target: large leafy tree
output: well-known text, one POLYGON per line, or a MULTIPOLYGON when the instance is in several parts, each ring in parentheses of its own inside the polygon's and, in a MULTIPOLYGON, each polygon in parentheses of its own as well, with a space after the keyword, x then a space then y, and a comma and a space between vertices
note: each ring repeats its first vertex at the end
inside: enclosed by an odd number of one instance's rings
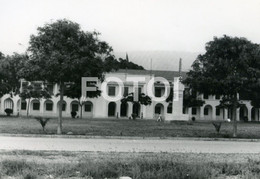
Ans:
POLYGON ((0 51, 0 96, 10 93, 11 95, 19 93, 20 86, 21 70, 22 70, 27 59, 28 59, 26 55, 25 54, 21 54, 15 53, 14 54, 10 56, 6 56, 6 58, 0 51))
POLYGON ((233 136, 236 137, 237 135, 236 110, 241 104, 238 94, 244 91, 252 89, 252 86, 259 84, 260 70, 260 54, 259 45, 251 42, 244 38, 230 37, 225 35, 219 38, 214 37, 213 41, 208 42, 206 45, 206 50, 205 54, 199 55, 195 61, 192 66, 192 70, 188 71, 188 76, 185 80, 184 83, 188 85, 191 89, 200 93, 205 93, 215 95, 222 95, 223 97, 221 101, 222 106, 230 107, 232 109, 233 131, 233 136))
MULTIPOLYGON (((30 45, 28 49, 30 59, 24 72, 27 80, 41 80, 59 84, 60 90, 60 101, 63 101, 65 82, 77 82, 84 76, 89 76, 102 78, 103 74, 103 59, 110 55, 112 48, 105 42, 98 39, 99 33, 95 32, 84 32, 77 23, 65 19, 46 24, 42 27, 39 26, 37 35, 32 35, 30 39, 30 45)), ((59 112, 57 133, 62 134, 62 103, 60 103, 59 112)))
MULTIPOLYGON (((152 101, 150 97, 147 95, 143 93, 138 93, 138 100, 135 100, 134 97, 134 92, 127 94, 124 96, 123 97, 121 100, 122 103, 124 103, 130 102, 134 105, 143 105, 148 106, 146 105, 151 105, 152 101)), ((138 109, 134 109, 132 116, 134 120, 137 116, 138 115, 136 110, 138 109)))

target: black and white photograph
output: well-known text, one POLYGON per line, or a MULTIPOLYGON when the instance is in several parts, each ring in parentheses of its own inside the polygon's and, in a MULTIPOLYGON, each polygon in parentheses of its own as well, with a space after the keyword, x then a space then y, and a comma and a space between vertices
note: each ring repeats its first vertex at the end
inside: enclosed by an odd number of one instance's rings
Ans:
POLYGON ((255 0, 78 0, 0 0, 0 179, 260 179, 260 174, 260 1, 255 0))

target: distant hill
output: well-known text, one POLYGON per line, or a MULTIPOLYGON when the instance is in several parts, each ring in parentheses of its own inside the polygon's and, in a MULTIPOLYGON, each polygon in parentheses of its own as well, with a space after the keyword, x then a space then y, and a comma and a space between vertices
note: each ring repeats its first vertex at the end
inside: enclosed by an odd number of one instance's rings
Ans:
MULTIPOLYGON (((197 57, 200 53, 190 52, 186 52, 166 51, 129 51, 127 52, 129 59, 129 61, 133 62, 144 67, 145 69, 150 70, 151 62, 151 58, 152 60, 152 69, 155 70, 170 70, 168 71, 178 70, 179 66, 179 59, 182 58, 182 70, 184 71, 188 71, 191 67, 192 64, 197 57)), ((114 52, 114 55, 118 58, 124 58, 124 60, 126 56, 126 52, 114 52)))

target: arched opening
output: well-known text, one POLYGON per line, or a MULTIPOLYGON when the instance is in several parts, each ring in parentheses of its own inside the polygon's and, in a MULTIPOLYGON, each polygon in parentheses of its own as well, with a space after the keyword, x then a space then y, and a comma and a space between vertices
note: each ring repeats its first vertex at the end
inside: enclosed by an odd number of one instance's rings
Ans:
POLYGON ((251 109, 251 120, 254 121, 259 121, 259 109, 254 107, 251 109))
POLYGON ((121 103, 120 108, 120 117, 127 117, 128 111, 128 103, 121 103))
POLYGON ((159 103, 155 105, 154 111, 155 115, 154 113, 155 117, 158 117, 158 115, 164 116, 164 106, 160 103, 159 103))
POLYGON ((138 103, 134 103, 133 106, 133 114, 136 114, 138 118, 139 116, 140 118, 140 104, 138 103))
POLYGON ((12 99, 10 98, 8 98, 4 100, 4 110, 8 108, 11 109, 13 109, 14 104, 12 99))
MULTIPOLYGON (((67 107, 67 105, 66 101, 63 101, 62 104, 62 112, 65 112, 67 107)), ((57 110, 59 113, 60 105, 60 100, 57 104, 57 110)))
POLYGON ((114 102, 110 102, 108 105, 108 115, 109 117, 113 117, 116 116, 116 103, 114 102))
POLYGON ((90 101, 86 101, 84 104, 84 116, 91 117, 93 117, 93 103, 90 101))
POLYGON ((71 111, 70 109, 71 113, 73 111, 77 112, 78 115, 79 109, 79 102, 77 101, 72 101, 70 105, 70 107, 71 111))
POLYGON ((212 107, 211 105, 206 105, 204 108, 204 112, 203 110, 204 114, 204 119, 209 120, 211 120, 213 118, 212 107))
MULTIPOLYGON (((27 101, 23 99, 21 103, 21 111, 26 111, 27 107, 27 101)), ((20 103, 20 100, 19 101, 20 103)))
POLYGON ((31 111, 39 111, 40 109, 40 101, 36 99, 35 99, 31 101, 31 111))
POLYGON ((44 104, 44 108, 46 112, 50 112, 53 111, 53 102, 50 100, 46 100, 44 104))
POLYGON ((248 121, 248 110, 246 106, 242 106, 241 108, 240 106, 239 113, 239 117, 240 121, 248 121))

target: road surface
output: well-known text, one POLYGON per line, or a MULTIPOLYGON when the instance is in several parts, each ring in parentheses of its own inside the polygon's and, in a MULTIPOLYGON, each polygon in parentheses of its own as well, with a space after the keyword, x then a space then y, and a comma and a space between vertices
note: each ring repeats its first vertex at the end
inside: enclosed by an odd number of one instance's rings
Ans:
POLYGON ((179 152, 183 153, 187 152, 200 153, 260 153, 260 142, 234 141, 212 141, 190 140, 156 139, 97 139, 93 138, 89 139, 85 138, 60 138, 28 137, 22 137, 0 136, 0 150, 30 150, 59 151, 85 151, 116 152, 179 152))

